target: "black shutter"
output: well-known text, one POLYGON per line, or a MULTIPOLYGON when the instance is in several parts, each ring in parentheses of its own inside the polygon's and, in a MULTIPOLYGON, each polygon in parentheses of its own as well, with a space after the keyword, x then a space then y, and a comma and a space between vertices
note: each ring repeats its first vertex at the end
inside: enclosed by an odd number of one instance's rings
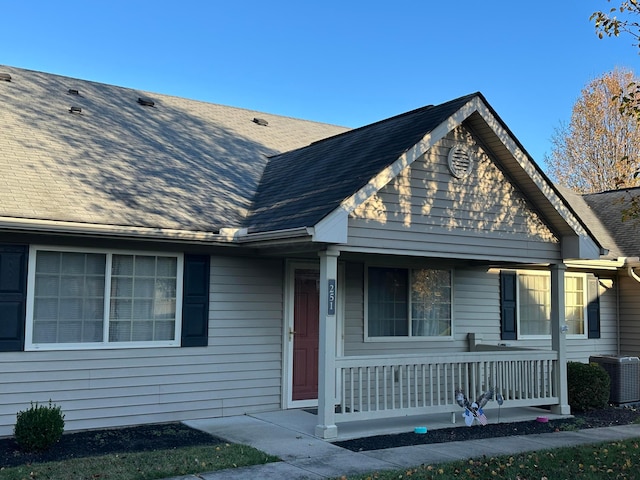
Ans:
POLYGON ((209 287, 210 263, 210 257, 202 255, 184 255, 184 272, 181 346, 185 347, 208 346, 209 287))
POLYGON ((0 351, 22 351, 24 347, 25 315, 26 300, 27 247, 16 245, 0 245, 0 351))
POLYGON ((588 338, 600 338, 600 314, 599 291, 599 280, 594 274, 587 274, 587 299, 588 300, 587 309, 588 338))
POLYGON ((517 305, 516 280, 517 282, 516 272, 506 271, 500 272, 500 278, 501 326, 501 340, 517 340, 517 305))

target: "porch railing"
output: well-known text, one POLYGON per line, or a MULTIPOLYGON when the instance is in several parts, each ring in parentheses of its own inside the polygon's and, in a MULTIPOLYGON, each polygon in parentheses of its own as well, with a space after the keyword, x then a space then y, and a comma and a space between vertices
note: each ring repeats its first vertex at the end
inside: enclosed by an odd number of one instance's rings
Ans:
MULTIPOLYGON (((365 356, 339 357, 336 362, 340 409, 335 418, 336 422, 430 413, 459 412, 460 408, 456 401, 456 390, 461 390, 471 402, 490 389, 504 397, 504 407, 536 406, 557 404, 559 400, 556 391, 554 380, 558 357, 555 351, 523 351, 464 352, 452 355, 365 356)), ((494 400, 484 408, 498 406, 494 400)))

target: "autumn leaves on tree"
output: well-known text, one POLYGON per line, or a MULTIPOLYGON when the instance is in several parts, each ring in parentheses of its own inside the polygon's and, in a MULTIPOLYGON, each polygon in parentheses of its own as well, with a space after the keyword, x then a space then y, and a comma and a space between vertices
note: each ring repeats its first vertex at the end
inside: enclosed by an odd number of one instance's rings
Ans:
MULTIPOLYGON (((552 152, 544 157, 550 176, 557 182, 579 193, 592 193, 640 186, 640 82, 631 70, 618 68, 594 79, 584 87, 573 107, 570 121, 556 128, 551 138, 552 152)), ((630 36, 640 54, 640 0, 608 1, 609 9, 594 12, 589 19, 594 22, 595 31, 599 38, 625 36, 630 36)), ((627 218, 640 218, 640 200, 636 193, 630 194, 627 218)))
POLYGON ((550 174, 557 182, 579 193, 591 193, 640 185, 640 179, 635 174, 640 168, 640 125, 634 116, 627 115, 620 109, 620 97, 626 94, 629 85, 635 83, 636 79, 631 71, 617 69, 593 80, 585 86, 573 107, 571 118, 568 124, 562 124, 554 130, 551 140, 553 148, 551 154, 544 157, 550 174))

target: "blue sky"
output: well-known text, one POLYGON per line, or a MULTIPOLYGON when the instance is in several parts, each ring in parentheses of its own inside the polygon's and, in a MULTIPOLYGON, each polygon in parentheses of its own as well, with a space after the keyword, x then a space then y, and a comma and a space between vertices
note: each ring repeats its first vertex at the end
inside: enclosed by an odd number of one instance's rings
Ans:
POLYGON ((0 64, 59 74, 94 81, 352 127, 356 127, 429 104, 436 104, 480 90, 537 162, 542 165, 544 154, 550 152, 553 129, 570 118, 571 108, 586 83, 617 66, 637 71, 638 51, 629 37, 599 40, 589 19, 592 12, 612 6, 605 0, 472 1, 440 2, 429 0, 362 1, 358 0, 289 1, 219 0, 146 1, 98 0, 66 1, 1 0, 0 30, 4 39, 0 52, 0 64))

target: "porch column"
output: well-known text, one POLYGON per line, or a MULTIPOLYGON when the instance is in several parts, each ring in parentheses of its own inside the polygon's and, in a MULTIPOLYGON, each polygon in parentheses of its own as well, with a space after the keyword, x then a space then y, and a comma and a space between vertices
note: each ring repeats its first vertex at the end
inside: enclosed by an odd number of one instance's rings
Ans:
POLYGON ((319 253, 320 259, 320 269, 319 343, 318 366, 318 423, 315 429, 315 435, 321 438, 328 439, 337 438, 337 427, 335 423, 335 406, 336 384, 335 364, 336 350, 336 319, 337 281, 337 262, 340 252, 335 250, 328 249, 319 253))
POLYGON ((551 324, 552 348, 558 355, 558 359, 554 382, 556 393, 559 398, 559 404, 551 406, 551 411, 556 414, 561 414, 565 415, 570 414, 570 407, 568 403, 567 366, 565 312, 565 277, 566 265, 562 264, 551 265, 551 324))

